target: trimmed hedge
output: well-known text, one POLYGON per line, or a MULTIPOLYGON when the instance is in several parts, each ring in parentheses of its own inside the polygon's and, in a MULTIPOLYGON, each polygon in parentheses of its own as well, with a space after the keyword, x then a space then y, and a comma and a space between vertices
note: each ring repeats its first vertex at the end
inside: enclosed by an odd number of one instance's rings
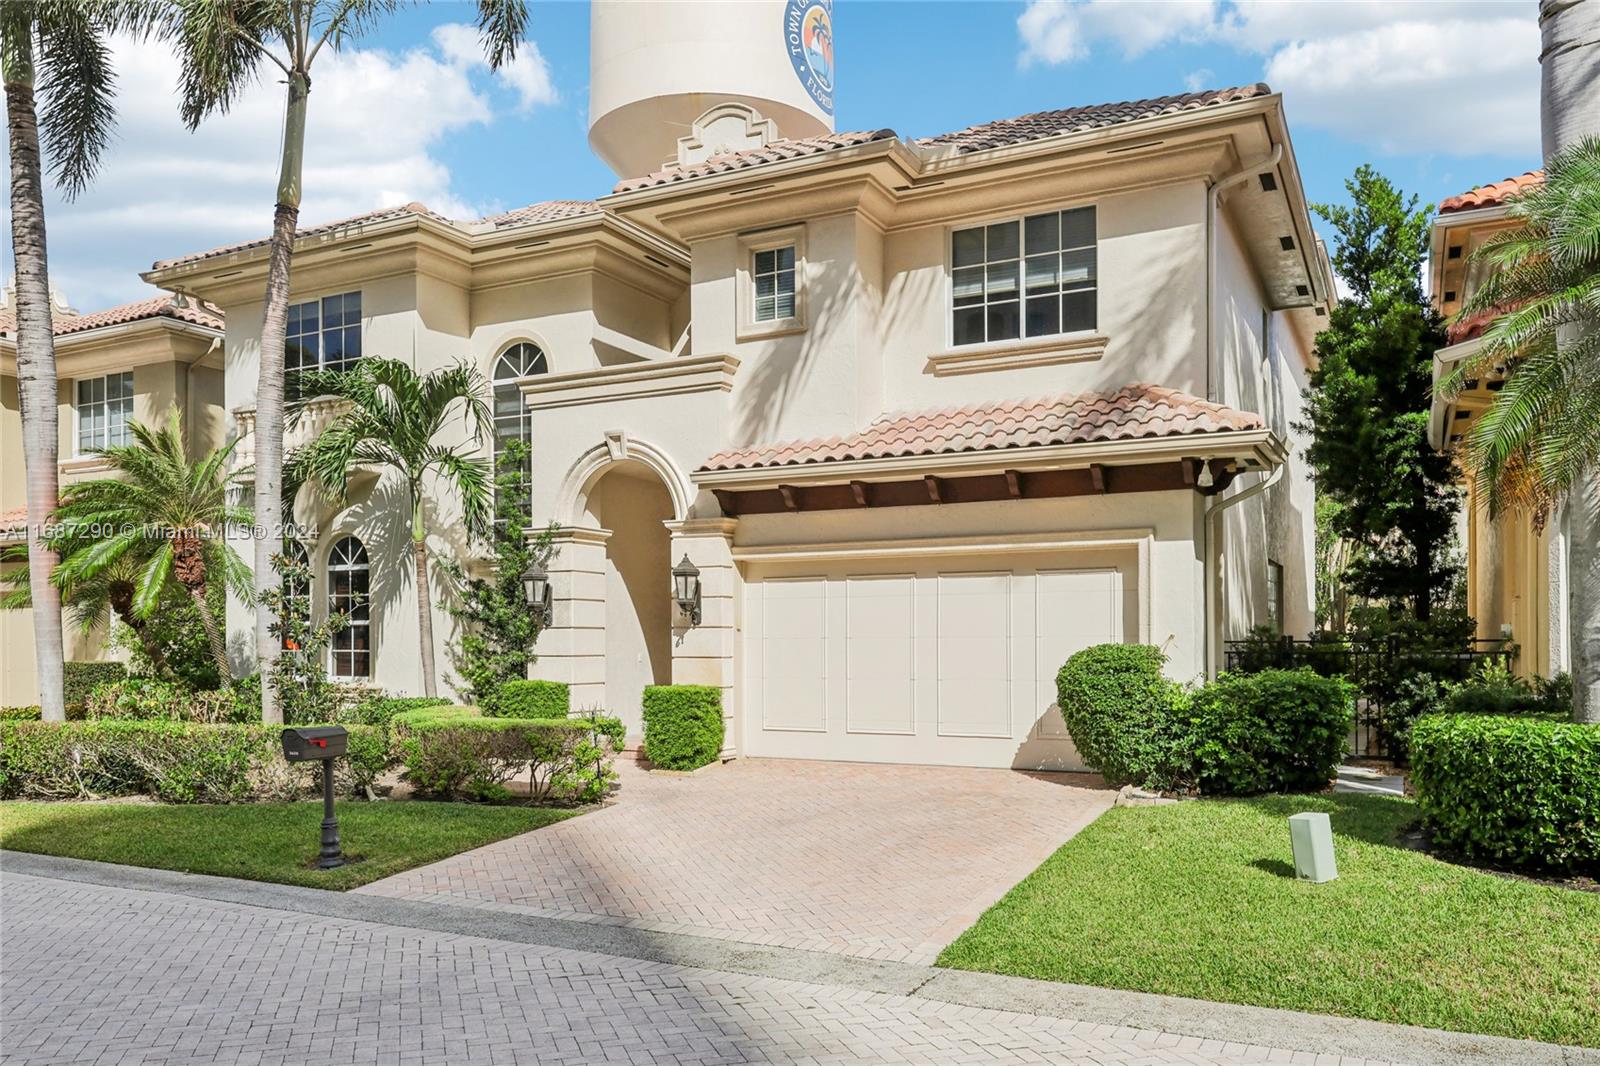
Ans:
POLYGON ((1087 648, 1071 656, 1056 675, 1057 700, 1068 732, 1085 765, 1098 771, 1113 787, 1131 783, 1154 788, 1172 788, 1183 784, 1189 769, 1181 717, 1187 698, 1182 686, 1164 677, 1165 655, 1157 648, 1144 645, 1104 644, 1087 648))
POLYGON ((1188 718, 1194 744, 1194 771, 1202 792, 1220 795, 1247 795, 1268 792, 1320 791, 1327 787, 1346 751, 1354 712, 1354 687, 1342 678, 1321 676, 1307 667, 1295 670, 1269 670, 1248 674, 1225 674, 1198 689, 1192 697, 1188 718))
MULTIPOLYGON (((0 721, 0 798, 79 799, 145 794, 173 803, 225 803, 296 798, 319 787, 318 767, 289 764, 283 759, 279 726, 215 725, 163 720, 98 720, 62 723, 0 721)), ((389 763, 383 732, 375 727, 351 726, 349 758, 335 761, 336 783, 348 794, 369 786, 389 763)))
POLYGON ((616 782, 610 738, 620 732, 621 724, 617 719, 526 719, 483 716, 474 708, 449 707, 414 711, 396 716, 392 721, 394 753, 404 767, 406 778, 422 793, 469 800, 504 800, 511 795, 505 783, 526 774, 530 783, 530 798, 590 802, 602 798, 616 782))
POLYGON ((692 770, 715 761, 720 754, 724 739, 724 731, 720 690, 711 686, 681 685, 646 686, 643 693, 644 753, 653 765, 670 770, 692 770))
POLYGON ((486 716, 526 719, 555 719, 567 717, 570 712, 570 692, 568 684, 542 680, 512 680, 504 683, 481 700, 481 709, 486 716))
POLYGON ((68 661, 63 664, 63 686, 64 704, 80 704, 86 702, 92 690, 104 683, 121 681, 127 677, 126 665, 119 661, 68 661))
POLYGON ((336 721, 342 724, 359 724, 385 726, 397 715, 430 708, 450 706, 451 701, 441 697, 400 697, 374 696, 344 706, 335 714, 336 721))
POLYGON ((1432 715, 1419 721, 1412 732, 1411 759, 1418 804, 1436 842, 1469 858, 1531 869, 1600 873, 1600 725, 1585 725, 1539 718, 1475 715, 1432 715))

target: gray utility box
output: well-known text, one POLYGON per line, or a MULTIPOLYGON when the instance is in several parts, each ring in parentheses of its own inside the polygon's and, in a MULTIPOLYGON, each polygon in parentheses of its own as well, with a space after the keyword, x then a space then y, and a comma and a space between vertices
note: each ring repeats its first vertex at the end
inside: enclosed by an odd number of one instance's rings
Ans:
POLYGON ((1296 878, 1317 883, 1332 881, 1337 875, 1330 817, 1324 812, 1303 812, 1288 817, 1296 878))
POLYGON ((318 726, 314 727, 292 727, 283 729, 281 736, 285 759, 291 762, 317 761, 344 756, 347 750, 347 730, 340 726, 318 726))

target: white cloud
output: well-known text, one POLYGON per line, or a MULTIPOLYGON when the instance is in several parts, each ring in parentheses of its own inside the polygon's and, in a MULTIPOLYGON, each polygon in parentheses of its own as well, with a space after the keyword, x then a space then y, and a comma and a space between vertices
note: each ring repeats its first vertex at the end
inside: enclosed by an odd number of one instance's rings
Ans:
MULTIPOLYGON (((119 123, 96 183, 70 205, 48 192, 47 219, 53 280, 78 309, 88 310, 140 297, 148 291, 135 275, 154 260, 266 234, 270 227, 278 171, 284 91, 278 70, 270 65, 227 114, 210 117, 193 135, 184 130, 176 112, 176 63, 161 46, 117 44, 119 123)), ((493 122, 491 89, 474 35, 472 57, 463 59, 449 40, 399 53, 372 48, 324 52, 316 60, 309 103, 301 217, 307 225, 417 200, 450 217, 474 217, 490 206, 466 202, 437 151, 452 133, 493 122)), ((525 107, 538 100, 536 80, 509 84, 525 107)))
MULTIPOLYGON (((1537 154, 1538 146, 1538 28, 1533 6, 1521 3, 1440 4, 1421 0, 1234 0, 1224 5, 1129 2, 1033 0, 1018 19, 1022 66, 1086 60, 1102 44, 1130 57, 1167 45, 1200 41, 1263 57, 1263 77, 1284 96, 1291 120, 1323 128, 1380 150, 1468 155, 1492 152, 1537 154)), ((1203 72, 1197 71, 1185 81, 1192 91, 1203 72)))
MULTIPOLYGON (((537 106, 553 105, 559 101, 559 95, 554 86, 548 65, 535 42, 529 41, 518 48, 515 58, 501 67, 495 76, 505 87, 516 93, 519 99, 519 110, 526 112, 537 106)), ((447 61, 460 70, 488 69, 478 31, 468 24, 452 23, 436 27, 431 36, 447 61)))
POLYGON ((1185 88, 1190 92, 1197 92, 1212 86, 1215 81, 1215 73, 1209 68, 1202 68, 1191 72, 1184 77, 1185 88))

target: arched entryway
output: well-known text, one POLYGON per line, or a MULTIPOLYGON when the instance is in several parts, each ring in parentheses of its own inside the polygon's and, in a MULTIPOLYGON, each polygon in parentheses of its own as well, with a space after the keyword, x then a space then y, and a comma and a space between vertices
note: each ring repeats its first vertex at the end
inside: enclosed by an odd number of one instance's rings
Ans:
POLYGON ((639 702, 645 685, 672 683, 672 624, 670 533, 664 524, 675 517, 673 498, 657 473, 642 462, 629 459, 609 464, 592 484, 585 497, 586 524, 611 532, 605 543, 604 658, 605 709, 623 719, 633 743, 643 734, 639 702))

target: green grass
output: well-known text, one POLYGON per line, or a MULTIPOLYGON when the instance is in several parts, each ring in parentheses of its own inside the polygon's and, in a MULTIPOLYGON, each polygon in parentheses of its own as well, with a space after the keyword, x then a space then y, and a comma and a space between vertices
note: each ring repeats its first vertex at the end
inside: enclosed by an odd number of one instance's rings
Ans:
POLYGON ((317 855, 322 809, 320 802, 219 805, 175 805, 136 803, 0 803, 0 848, 123 864, 343 890, 570 817, 578 811, 436 802, 337 803, 343 851, 362 860, 327 872, 308 868, 317 855))
POLYGON ((1056 852, 941 954, 940 966, 1587 1046, 1600 1046, 1600 895, 1526 882, 1446 863, 1396 844, 1398 833, 1417 818, 1413 802, 1376 796, 1321 795, 1197 801, 1162 807, 1112 809, 1056 852), (1287 816, 1301 810, 1327 811, 1332 818, 1339 878, 1321 886, 1293 880, 1287 816))

